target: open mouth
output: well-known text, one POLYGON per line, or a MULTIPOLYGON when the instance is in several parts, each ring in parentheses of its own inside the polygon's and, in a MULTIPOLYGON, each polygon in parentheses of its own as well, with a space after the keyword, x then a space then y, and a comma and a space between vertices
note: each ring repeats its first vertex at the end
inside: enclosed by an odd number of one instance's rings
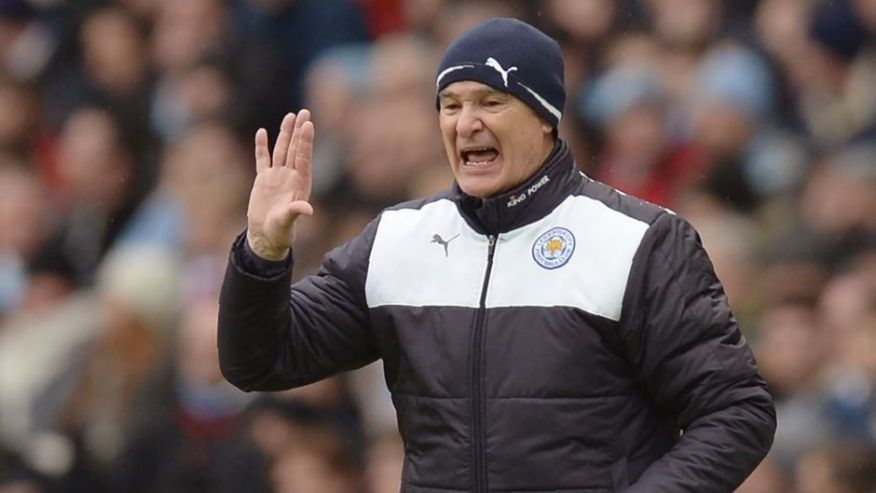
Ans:
POLYGON ((498 158, 499 154, 498 150, 492 147, 486 146, 482 147, 470 148, 460 152, 464 164, 468 166, 482 166, 493 162, 498 158))

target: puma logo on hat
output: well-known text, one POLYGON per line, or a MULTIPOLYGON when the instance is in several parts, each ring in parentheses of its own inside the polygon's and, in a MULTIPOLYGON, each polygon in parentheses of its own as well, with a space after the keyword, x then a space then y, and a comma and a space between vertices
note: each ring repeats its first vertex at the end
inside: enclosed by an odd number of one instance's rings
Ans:
POLYGON ((486 66, 492 67, 498 71, 501 75, 503 79, 504 84, 507 89, 508 86, 508 75, 509 73, 518 69, 516 66, 511 67, 507 70, 504 70, 497 60, 493 57, 489 57, 486 62, 486 66))

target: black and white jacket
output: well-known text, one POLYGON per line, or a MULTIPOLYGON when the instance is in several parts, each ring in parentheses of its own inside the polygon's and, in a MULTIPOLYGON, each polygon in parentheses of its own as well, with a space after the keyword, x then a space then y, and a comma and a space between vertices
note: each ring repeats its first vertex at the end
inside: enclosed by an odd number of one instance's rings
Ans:
POLYGON ((328 254, 320 272, 290 286, 290 265, 277 275, 265 276, 241 236, 232 252, 221 296, 219 335, 220 361, 225 377, 243 390, 274 390, 303 385, 382 358, 406 449, 402 491, 412 493, 483 492, 731 492, 761 460, 771 445, 775 424, 773 403, 696 233, 688 223, 672 213, 616 191, 577 172, 566 145, 560 142, 543 167, 526 183, 509 193, 482 202, 457 190, 387 209, 353 240, 328 254))

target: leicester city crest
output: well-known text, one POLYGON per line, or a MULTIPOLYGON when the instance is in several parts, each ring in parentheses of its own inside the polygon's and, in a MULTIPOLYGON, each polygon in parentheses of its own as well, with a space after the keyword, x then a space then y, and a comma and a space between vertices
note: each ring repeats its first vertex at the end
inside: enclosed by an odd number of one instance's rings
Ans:
POLYGON ((540 235, 533 245, 532 252, 533 259, 542 267, 546 269, 555 269, 561 267, 566 264, 574 252, 575 246, 575 238, 571 231, 565 228, 559 227, 555 227, 540 235))

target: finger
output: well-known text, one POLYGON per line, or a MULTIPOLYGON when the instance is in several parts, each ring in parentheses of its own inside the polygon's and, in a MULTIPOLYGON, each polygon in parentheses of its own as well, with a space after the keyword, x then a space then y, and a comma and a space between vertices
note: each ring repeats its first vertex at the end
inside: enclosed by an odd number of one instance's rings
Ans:
POLYGON ((268 148, 268 136, 267 132, 263 127, 257 130, 255 137, 255 151, 256 167, 257 173, 265 169, 270 167, 271 160, 268 148))
POLYGON ((275 143, 272 159, 272 166, 282 166, 286 161, 294 126, 296 122, 296 118, 295 114, 290 112, 285 115, 280 125, 280 130, 275 143))
POLYGON ((289 204, 289 211, 296 216, 309 216, 313 214, 313 209, 312 205, 308 202, 303 200, 299 200, 293 202, 289 204))
POLYGON ((301 129, 301 137, 296 149, 294 168, 297 171, 306 187, 304 198, 309 196, 311 181, 312 157, 315 132, 314 126, 312 122, 306 121, 301 129))
POLYGON ((286 157, 286 166, 294 167, 297 151, 296 153, 297 147, 301 137, 301 129, 304 124, 305 123, 310 120, 310 112, 306 109, 302 109, 299 113, 294 125, 294 129, 291 141, 291 148, 286 157))
POLYGON ((279 209, 275 209, 271 214, 269 220, 280 234, 287 237, 291 240, 294 233, 294 223, 297 218, 303 215, 308 216, 313 214, 313 210, 312 205, 305 201, 301 200, 297 200, 286 205, 279 209))
POLYGON ((289 204, 286 209, 287 219, 288 222, 286 228, 289 243, 291 244, 294 240, 295 232, 295 228, 294 224, 297 219, 302 216, 311 216, 313 213, 313 209, 310 203, 303 201, 296 201, 289 204))

